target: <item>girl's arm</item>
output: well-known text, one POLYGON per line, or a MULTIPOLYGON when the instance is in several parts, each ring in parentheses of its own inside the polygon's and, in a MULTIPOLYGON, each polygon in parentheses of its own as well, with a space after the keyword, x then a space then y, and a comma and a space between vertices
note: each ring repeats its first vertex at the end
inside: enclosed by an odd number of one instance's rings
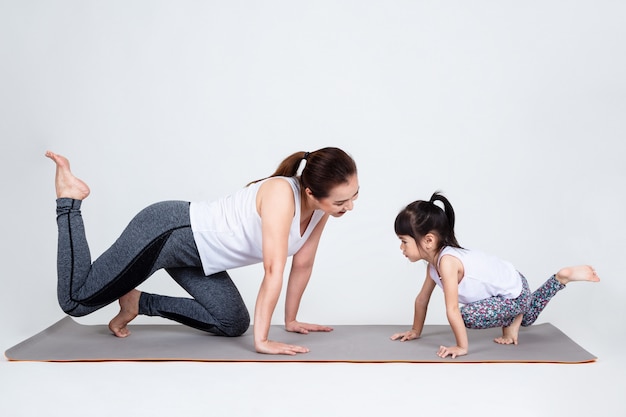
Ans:
POLYGON ((459 259, 453 256, 445 255, 441 259, 439 265, 439 274, 442 280, 446 309, 446 315, 456 339, 456 346, 446 347, 441 345, 438 351, 438 356, 444 358, 450 355, 454 358, 467 354, 468 350, 468 341, 467 332, 460 312, 458 298, 458 286, 459 280, 463 275, 463 265, 459 259))
POLYGON ((305 334, 311 331, 331 331, 332 328, 325 326, 303 323, 297 321, 297 316, 302 296, 310 279, 319 242, 324 228, 329 216, 327 213, 321 219, 301 249, 293 256, 286 294, 285 309, 285 324, 286 330, 305 334))
POLYGON ((288 237, 295 210, 295 203, 291 187, 284 179, 270 179, 261 186, 257 195, 257 210, 261 218, 262 226, 262 244, 264 275, 256 301, 254 316, 254 343, 256 351, 260 353, 296 355, 294 354, 309 352, 306 348, 282 343, 269 340, 268 337, 272 316, 281 292, 284 271, 286 263, 288 250, 288 237))
POLYGON ((427 308, 433 291, 436 285, 434 281, 432 280, 428 271, 422 287, 415 300, 414 311, 414 317, 412 329, 408 331, 400 333, 397 333, 391 336, 391 340, 397 340, 404 341, 416 339, 420 337, 422 332, 427 312, 427 308))

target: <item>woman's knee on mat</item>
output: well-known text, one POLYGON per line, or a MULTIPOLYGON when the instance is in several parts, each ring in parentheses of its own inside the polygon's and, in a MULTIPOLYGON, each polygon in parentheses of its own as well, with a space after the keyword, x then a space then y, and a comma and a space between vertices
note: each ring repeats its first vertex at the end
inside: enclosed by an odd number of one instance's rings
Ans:
POLYGON ((233 312, 232 316, 227 319, 222 319, 217 327, 224 336, 231 337, 235 337, 243 335, 248 329, 250 325, 250 317, 248 312, 246 308, 233 312))

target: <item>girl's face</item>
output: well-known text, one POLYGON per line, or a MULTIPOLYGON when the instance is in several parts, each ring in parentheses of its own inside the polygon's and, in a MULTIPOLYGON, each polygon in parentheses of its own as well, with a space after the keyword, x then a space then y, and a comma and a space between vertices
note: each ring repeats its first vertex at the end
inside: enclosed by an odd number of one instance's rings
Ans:
POLYGON ((317 208, 334 217, 341 217, 348 211, 352 210, 354 206, 354 201, 358 198, 359 188, 358 179, 356 175, 354 175, 349 178, 347 183, 341 184, 333 188, 328 196, 319 200, 316 199, 317 204, 317 208))
POLYGON ((414 238, 410 236, 406 235, 397 235, 401 242, 400 248, 404 256, 408 258, 410 262, 415 262, 419 260, 423 259, 419 248, 414 238))

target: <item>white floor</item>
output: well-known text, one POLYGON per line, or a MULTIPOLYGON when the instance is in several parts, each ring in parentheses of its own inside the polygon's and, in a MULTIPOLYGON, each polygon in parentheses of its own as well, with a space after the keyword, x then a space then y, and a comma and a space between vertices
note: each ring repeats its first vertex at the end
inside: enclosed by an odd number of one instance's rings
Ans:
POLYGON ((609 346, 591 339, 577 342, 600 358, 594 363, 569 365, 561 364, 321 364, 203 363, 166 362, 154 363, 50 363, 0 362, 0 416, 65 416, 69 413, 96 416, 132 415, 141 416, 213 416, 217 415, 236 416, 374 416, 401 413, 420 416, 430 413, 446 416, 461 413, 468 415, 545 416, 626 416, 626 385, 623 379, 626 369, 618 347, 609 346))

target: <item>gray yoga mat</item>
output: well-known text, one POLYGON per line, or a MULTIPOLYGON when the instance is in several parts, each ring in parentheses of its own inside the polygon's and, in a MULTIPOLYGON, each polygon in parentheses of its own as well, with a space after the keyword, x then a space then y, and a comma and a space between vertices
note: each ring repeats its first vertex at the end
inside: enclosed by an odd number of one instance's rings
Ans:
POLYGON ((454 345, 454 337, 448 325, 425 325, 421 339, 406 342, 390 341, 390 335, 408 329, 407 325, 338 325, 329 333, 311 333, 307 335, 286 332, 282 326, 273 325, 270 330, 270 339, 308 347, 310 352, 294 356, 257 354, 253 349, 252 327, 242 337, 230 338, 215 336, 178 324, 135 325, 131 327, 132 334, 127 338, 118 338, 112 335, 106 325, 83 325, 66 316, 50 327, 6 351, 5 356, 12 361, 58 361, 63 362, 86 361, 181 361, 226 362, 230 361, 265 362, 392 362, 425 363, 447 362, 462 363, 513 362, 580 363, 594 361, 596 357, 582 348, 549 322, 520 329, 519 345, 498 345, 492 340, 500 334, 500 329, 468 330, 470 345, 469 354, 455 359, 441 359, 435 353, 439 345, 454 345))

